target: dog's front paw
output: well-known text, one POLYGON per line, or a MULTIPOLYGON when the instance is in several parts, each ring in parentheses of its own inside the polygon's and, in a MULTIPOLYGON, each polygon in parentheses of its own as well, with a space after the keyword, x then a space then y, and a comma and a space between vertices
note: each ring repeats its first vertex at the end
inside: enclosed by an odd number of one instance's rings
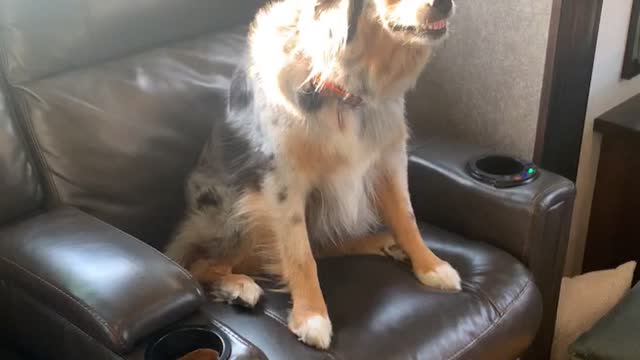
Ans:
POLYGON ((248 307, 253 307, 256 305, 263 293, 262 288, 250 277, 243 275, 233 274, 225 277, 217 284, 212 289, 210 293, 216 302, 217 301, 232 303, 248 307))
POLYGON ((316 314, 317 315, 312 315, 301 321, 293 321, 291 318, 289 322, 289 327, 292 332, 298 336, 299 340, 308 345, 321 349, 326 349, 330 346, 332 334, 332 325, 329 319, 324 316, 316 314))
POLYGON ((461 290, 461 278, 455 269, 450 264, 443 262, 433 270, 425 272, 415 271, 416 275, 422 284, 439 289, 459 291, 461 290))

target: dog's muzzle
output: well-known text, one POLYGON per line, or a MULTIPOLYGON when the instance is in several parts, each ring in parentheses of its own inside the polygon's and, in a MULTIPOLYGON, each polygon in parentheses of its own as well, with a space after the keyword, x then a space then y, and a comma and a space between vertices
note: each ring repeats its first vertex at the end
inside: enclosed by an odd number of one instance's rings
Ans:
POLYGON ((437 39, 443 36, 447 33, 448 19, 452 13, 454 4, 452 0, 435 0, 429 9, 428 15, 423 24, 416 26, 408 26, 391 23, 389 25, 392 30, 405 32, 414 34, 416 36, 428 37, 432 39, 437 39))

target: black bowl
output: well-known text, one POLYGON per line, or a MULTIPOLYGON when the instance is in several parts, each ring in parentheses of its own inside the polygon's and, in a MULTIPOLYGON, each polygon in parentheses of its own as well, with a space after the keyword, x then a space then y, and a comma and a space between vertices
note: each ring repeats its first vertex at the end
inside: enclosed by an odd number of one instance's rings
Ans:
POLYGON ((227 360, 231 352, 230 342, 225 333, 215 327, 199 326, 185 327, 177 328, 158 338, 147 348, 145 355, 145 360, 175 360, 193 351, 200 349, 212 349, 218 352, 220 360, 227 360))

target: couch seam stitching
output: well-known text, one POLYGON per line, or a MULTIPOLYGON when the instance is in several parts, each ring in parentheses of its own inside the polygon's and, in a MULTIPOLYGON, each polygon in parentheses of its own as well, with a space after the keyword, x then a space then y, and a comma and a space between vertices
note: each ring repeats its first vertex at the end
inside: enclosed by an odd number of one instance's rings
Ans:
POLYGON ((504 311, 500 309, 500 308, 497 304, 492 298, 492 297, 487 294, 479 285, 478 287, 474 287, 474 290, 486 300, 494 309, 501 317, 504 316, 504 311))
POLYGON ((505 309, 504 315, 490 325, 477 337, 469 343, 466 346, 459 350, 450 357, 449 356, 449 360, 453 360, 459 358, 459 356, 465 353, 469 348, 482 339, 492 330, 505 319, 510 312, 514 307, 515 304, 519 301, 526 289, 528 289, 532 282, 533 281, 529 280, 527 282, 518 293, 512 302, 508 305, 506 311, 505 309))
MULTIPOLYGON (((23 108, 23 100, 21 95, 17 94, 16 89, 21 89, 21 87, 15 84, 10 80, 7 72, 0 70, 0 76, 3 75, 3 81, 7 92, 5 98, 10 117, 14 117, 16 130, 19 131, 22 138, 19 139, 23 144, 25 148, 25 155, 34 163, 29 166, 37 173, 36 177, 39 181, 43 181, 48 190, 38 184, 38 188, 42 196, 39 202, 46 203, 48 194, 47 190, 54 192, 57 198, 60 197, 48 172, 49 167, 42 154, 40 145, 35 138, 33 130, 23 108)), ((0 41, 0 65, 8 69, 8 61, 6 47, 0 41)), ((30 114, 28 118, 31 119, 30 114)))
MULTIPOLYGON (((546 222, 546 218, 539 220, 538 218, 539 214, 543 212, 543 208, 545 210, 550 208, 548 204, 542 204, 542 199, 546 198, 550 194, 559 191, 567 185, 563 182, 554 186, 551 186, 541 193, 536 195, 532 200, 533 210, 531 213, 532 217, 532 221, 530 223, 531 227, 531 231, 522 245, 522 250, 521 254, 527 254, 529 249, 530 249, 531 239, 534 236, 540 235, 540 231, 538 231, 539 226, 538 221, 546 222)), ((557 203, 560 204, 566 201, 563 199, 557 203)), ((530 256, 524 255, 528 257, 530 256)))
POLYGON ((225 325, 213 318, 211 318, 211 321, 224 332, 228 335, 232 337, 244 345, 248 346, 253 344, 250 344, 245 340, 241 338, 227 328, 225 325))
POLYGON ((271 310, 265 308, 263 311, 267 316, 275 320, 279 323, 284 326, 288 326, 284 319, 282 318, 271 310))
MULTIPOLYGON (((41 166, 43 172, 43 176, 52 194, 57 202, 61 202, 60 193, 52 174, 52 169, 45 157, 43 149, 34 129, 33 120, 31 113, 28 109, 28 105, 24 95, 16 93, 16 100, 19 109, 22 114, 23 121, 25 129, 28 135, 28 140, 34 148, 34 152, 41 166)), ((15 89, 25 92, 31 95, 30 91, 25 87, 21 85, 10 84, 10 86, 15 89)))

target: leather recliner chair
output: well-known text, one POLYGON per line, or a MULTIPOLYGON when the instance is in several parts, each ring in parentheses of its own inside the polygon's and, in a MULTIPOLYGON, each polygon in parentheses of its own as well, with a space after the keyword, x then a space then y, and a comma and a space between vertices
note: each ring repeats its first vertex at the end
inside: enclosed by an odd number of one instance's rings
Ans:
POLYGON ((339 258, 319 261, 319 274, 335 333, 330 351, 317 351, 303 345, 286 329, 288 295, 269 292, 256 309, 250 311, 208 301, 200 286, 181 268, 156 251, 162 248, 183 212, 183 184, 211 130, 212 123, 224 115, 224 94, 244 43, 246 27, 261 0, 154 0, 136 1, 114 0, 0 0, 0 55, 2 72, 0 98, 0 356, 4 359, 142 359, 152 339, 184 324, 217 325, 231 344, 231 358, 310 359, 545 359, 549 351, 575 189, 570 181, 544 171, 534 183, 504 191, 473 181, 464 170, 465 161, 485 149, 433 139, 416 139, 410 160, 410 184, 413 201, 425 240, 433 250, 456 267, 463 278, 463 291, 457 295, 426 288, 417 283, 407 266, 381 257, 339 258))

